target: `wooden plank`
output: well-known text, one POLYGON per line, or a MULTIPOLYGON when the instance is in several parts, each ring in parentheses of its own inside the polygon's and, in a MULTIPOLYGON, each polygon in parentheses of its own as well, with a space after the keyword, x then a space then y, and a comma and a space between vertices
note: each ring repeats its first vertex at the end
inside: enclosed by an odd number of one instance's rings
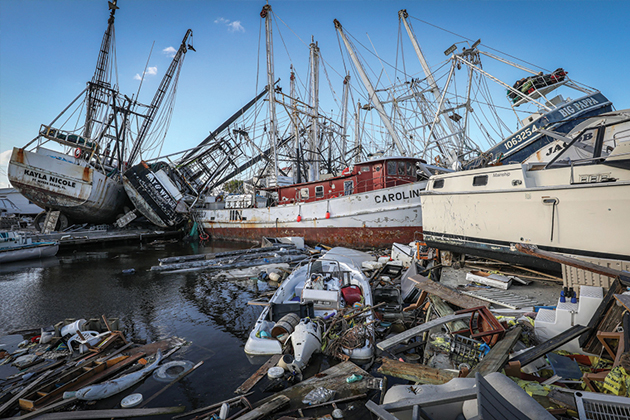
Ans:
POLYGON ((445 404, 460 402, 477 398, 477 392, 476 388, 472 387, 471 388, 456 390, 457 391, 442 392, 438 394, 424 394, 420 393, 412 398, 407 398, 394 402, 381 405, 380 407, 390 412, 394 412, 407 410, 415 405, 422 407, 427 407, 445 404))
POLYGON ((626 310, 630 311, 630 295, 619 294, 615 294, 614 297, 618 302, 626 308, 626 310))
POLYGON ((630 274, 622 271, 613 269, 577 259, 560 254, 552 252, 541 250, 536 247, 531 245, 521 244, 516 243, 515 246, 518 251, 562 264, 593 272, 597 274, 620 279, 626 286, 630 286, 630 274))
POLYGON ((50 370, 43 374, 33 381, 21 391, 0 407, 0 416, 6 411, 12 407, 16 403, 17 403, 20 398, 28 393, 51 374, 54 372, 50 370))
POLYGON ((196 409, 176 416, 171 419, 175 420, 181 418, 190 416, 195 414, 207 412, 211 410, 215 409, 219 407, 224 403, 233 404, 231 403, 242 401, 240 400, 254 393, 247 393, 247 394, 236 397, 226 400, 207 406, 196 409))
POLYGON ((519 362, 522 368, 525 366, 548 353, 567 343, 582 334, 590 328, 588 326, 576 325, 557 335, 551 339, 511 359, 511 362, 519 362))
POLYGON ((52 411, 73 403, 79 400, 75 397, 70 397, 72 398, 65 399, 54 404, 51 404, 24 415, 12 418, 12 420, 25 420, 40 416, 45 413, 52 411))
POLYGON ((259 382, 262 377, 266 375, 269 369, 277 364, 283 355, 279 354, 278 355, 274 355, 258 369, 255 373, 236 389, 235 393, 242 394, 248 392, 255 384, 259 382))
POLYGON ((149 408, 110 409, 100 410, 92 410, 65 412, 42 414, 37 420, 87 420, 98 419, 127 418, 174 414, 180 413, 185 410, 185 406, 175 406, 173 407, 149 408))
POLYGON ((312 390, 318 387, 322 387, 336 390, 335 398, 341 398, 362 393, 367 393, 369 389, 368 386, 372 377, 369 373, 359 367, 351 361, 347 361, 338 364, 320 373, 319 377, 312 377, 262 400, 258 401, 255 406, 259 406, 269 401, 278 395, 284 395, 289 397, 291 401, 291 408, 299 408, 302 404, 302 400, 305 395, 312 390), (360 381, 351 383, 346 383, 346 378, 354 374, 361 375, 364 379, 360 381))
POLYGON ((587 344, 592 342, 597 341, 595 335, 598 330, 598 326, 611 306, 614 302, 614 294, 621 293, 622 289, 618 280, 615 280, 612 284, 608 291, 587 325, 591 329, 579 338, 579 345, 581 348, 585 348, 587 344))
POLYGON ((454 378, 458 377, 458 373, 430 367, 418 364, 407 363, 387 358, 382 358, 382 365, 378 368, 378 372, 387 375, 419 383, 438 385, 443 384, 454 378))
POLYGON ((255 420, 263 417, 290 403, 290 398, 284 395, 279 395, 268 402, 259 407, 256 408, 242 416, 238 417, 237 420, 255 420))
POLYGON ((384 409, 380 406, 375 403, 371 400, 368 400, 365 405, 366 408, 377 416, 377 418, 385 420, 398 420, 398 418, 384 409))
POLYGON ((471 370, 467 376, 469 378, 474 378, 477 371, 483 375, 490 373, 499 371, 504 367, 508 360, 510 352, 516 343, 520 338, 522 327, 517 325, 513 330, 509 331, 504 338, 497 343, 484 357, 479 364, 478 364, 471 370))
POLYGON ((466 314, 450 315, 419 325, 385 340, 377 344, 377 347, 381 350, 386 350, 400 343, 404 342, 425 332, 430 330, 432 328, 454 321, 466 319, 469 319, 471 314, 466 314))
POLYGON ((473 297, 465 295, 455 290, 420 275, 415 275, 408 277, 415 283, 415 287, 430 294, 437 296, 444 300, 457 306, 466 309, 482 306, 490 307, 489 303, 473 297))

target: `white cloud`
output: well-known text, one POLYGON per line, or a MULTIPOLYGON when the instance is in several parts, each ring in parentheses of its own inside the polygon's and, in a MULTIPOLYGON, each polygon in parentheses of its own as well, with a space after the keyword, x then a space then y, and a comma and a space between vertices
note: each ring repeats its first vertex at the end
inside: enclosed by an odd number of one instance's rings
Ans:
POLYGON ((241 25, 240 21, 235 21, 228 24, 228 30, 232 32, 245 32, 245 30, 243 26, 241 25))
POLYGON ((216 24, 222 24, 227 26, 229 32, 245 32, 245 28, 242 26, 240 21, 231 21, 222 17, 220 17, 214 20, 215 25, 216 24))
POLYGON ((174 47, 170 46, 162 50, 163 53, 169 57, 173 58, 175 55, 177 51, 174 47))
MULTIPOLYGON (((156 75, 157 73, 157 67, 148 67, 146 71, 145 70, 144 75, 156 75)), ((134 76, 134 80, 142 80, 142 76, 139 74, 137 74, 134 76)))
POLYGON ((10 160, 12 152, 12 148, 8 150, 0 153, 0 188, 6 188, 10 186, 7 174, 8 172, 8 164, 10 160))

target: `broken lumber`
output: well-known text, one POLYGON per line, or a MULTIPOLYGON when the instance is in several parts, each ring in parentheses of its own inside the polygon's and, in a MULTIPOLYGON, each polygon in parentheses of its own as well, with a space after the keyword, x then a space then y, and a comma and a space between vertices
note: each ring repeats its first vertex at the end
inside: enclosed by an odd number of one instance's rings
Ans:
POLYGON ((396 345, 406 341, 423 333, 435 327, 451 322, 470 318, 470 314, 458 314, 460 315, 453 314, 430 321, 412 328, 408 330, 387 339, 377 344, 377 346, 380 350, 384 351, 396 345))
POLYGON ((509 354, 512 349, 521 336, 522 327, 517 325, 514 329, 508 332, 505 337, 496 344, 491 349, 477 365, 471 370, 467 376, 469 378, 474 378, 477 372, 483 375, 500 371, 506 364, 509 358, 509 354))
POLYGON ((566 265, 593 272, 597 274, 619 279, 624 286, 630 286, 630 274, 626 272, 613 269, 577 259, 560 254, 552 252, 541 250, 534 246, 525 244, 517 244, 515 246, 518 251, 544 259, 566 265))
POLYGON ((221 407, 225 403, 231 404, 237 402, 252 394, 251 392, 246 394, 229 399, 207 406, 196 409, 176 416, 172 417, 173 420, 189 416, 200 413, 204 413, 209 411, 221 407))
POLYGON ((589 329, 589 327, 580 325, 576 325, 572 327, 539 345, 518 355, 511 360, 511 362, 519 362, 521 367, 523 367, 550 352, 567 343, 577 337, 581 335, 589 329))
POLYGON ((88 410, 67 412, 51 413, 41 415, 38 419, 45 420, 85 420, 100 419, 123 418, 141 417, 171 414, 181 413, 186 408, 183 406, 177 406, 173 407, 149 408, 110 409, 98 410, 88 410))
POLYGON ((437 385, 443 384, 454 378, 458 377, 458 373, 430 367, 422 365, 403 362, 387 358, 383 358, 381 367, 378 368, 378 372, 383 374, 419 383, 437 385))
POLYGON ((421 275, 414 275, 409 278, 415 283, 415 287, 432 295, 438 296, 445 301, 453 304, 459 307, 466 309, 482 306, 490 307, 490 303, 481 300, 470 296, 465 295, 455 290, 433 281, 421 275))
POLYGON ((266 403, 261 406, 256 408, 242 416, 238 417, 237 420, 253 420, 261 418, 286 405, 290 403, 290 398, 284 395, 280 395, 275 397, 270 401, 266 403))
POLYGON ((261 378, 266 375, 270 367, 276 366, 276 365, 282 356, 281 354, 276 354, 278 355, 274 355, 266 362, 249 378, 235 390, 235 393, 242 394, 247 392, 260 381, 261 378))
POLYGON ((50 370, 41 375, 18 393, 8 401, 0 407, 0 416, 6 411, 11 408, 16 403, 17 403, 20 398, 28 393, 51 374, 54 372, 50 370))

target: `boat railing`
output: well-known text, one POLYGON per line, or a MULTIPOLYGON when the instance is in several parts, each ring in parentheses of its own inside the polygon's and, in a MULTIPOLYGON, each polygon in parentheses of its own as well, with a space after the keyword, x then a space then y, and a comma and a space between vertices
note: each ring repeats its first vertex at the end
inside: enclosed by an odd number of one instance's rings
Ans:
POLYGON ((78 147, 86 151, 94 151, 98 149, 98 144, 95 142, 69 131, 59 129, 42 124, 40 128, 39 134, 43 137, 71 147, 78 147))

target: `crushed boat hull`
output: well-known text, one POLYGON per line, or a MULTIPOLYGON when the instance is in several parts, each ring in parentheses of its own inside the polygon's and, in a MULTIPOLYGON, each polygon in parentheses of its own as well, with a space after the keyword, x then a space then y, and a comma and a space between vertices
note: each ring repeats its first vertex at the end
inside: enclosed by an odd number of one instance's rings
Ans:
POLYGON ((123 213, 123 207, 129 203, 121 182, 110 177, 85 165, 79 164, 70 155, 64 155, 63 160, 60 153, 41 148, 36 153, 14 147, 8 169, 8 176, 11 183, 23 195, 34 203, 43 208, 58 210, 76 222, 99 223, 108 223, 116 220, 116 216, 123 213))

